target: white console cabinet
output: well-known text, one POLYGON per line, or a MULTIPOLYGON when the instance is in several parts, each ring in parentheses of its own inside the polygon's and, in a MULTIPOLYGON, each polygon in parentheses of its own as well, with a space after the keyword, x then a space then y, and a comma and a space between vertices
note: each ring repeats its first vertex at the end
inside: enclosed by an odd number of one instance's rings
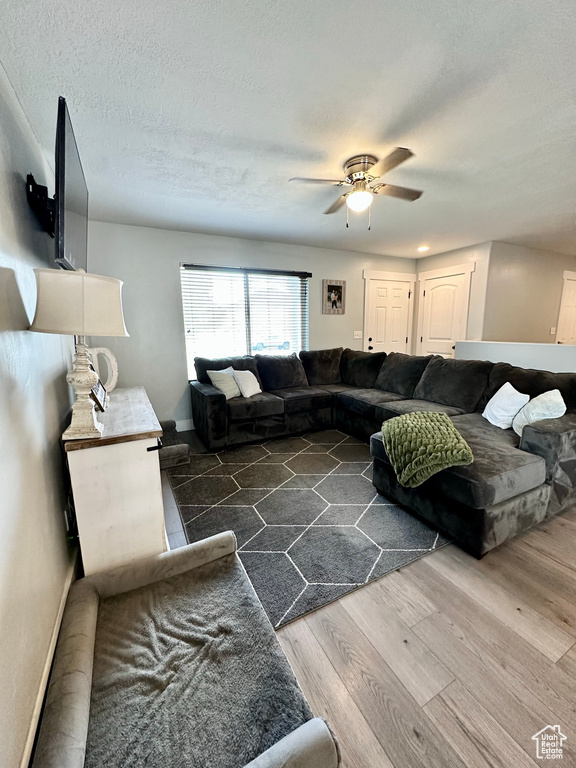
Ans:
POLYGON ((109 404, 105 412, 97 415, 103 426, 102 436, 98 438, 65 441, 65 445, 72 485, 84 570, 87 575, 166 551, 166 541, 159 461, 158 442, 162 430, 143 387, 116 389, 109 395, 109 404))

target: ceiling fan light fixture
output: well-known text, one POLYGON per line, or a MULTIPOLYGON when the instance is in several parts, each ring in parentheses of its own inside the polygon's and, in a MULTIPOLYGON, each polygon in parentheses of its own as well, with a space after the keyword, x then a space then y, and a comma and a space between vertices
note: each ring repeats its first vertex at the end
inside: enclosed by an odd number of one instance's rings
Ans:
POLYGON ((368 209, 372 202, 373 198, 373 193, 367 189, 366 181, 360 181, 355 183, 355 188, 346 198, 346 203, 349 209, 355 212, 362 212, 368 209))

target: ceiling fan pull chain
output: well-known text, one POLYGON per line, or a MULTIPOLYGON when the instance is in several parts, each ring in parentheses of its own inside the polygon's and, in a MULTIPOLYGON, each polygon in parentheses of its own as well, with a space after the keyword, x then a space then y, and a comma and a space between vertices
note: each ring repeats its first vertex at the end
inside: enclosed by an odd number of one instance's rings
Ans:
POLYGON ((349 228, 349 210, 347 205, 346 208, 346 228, 349 228))
POLYGON ((371 212, 372 206, 370 205, 368 209, 368 231, 372 230, 371 229, 371 212))

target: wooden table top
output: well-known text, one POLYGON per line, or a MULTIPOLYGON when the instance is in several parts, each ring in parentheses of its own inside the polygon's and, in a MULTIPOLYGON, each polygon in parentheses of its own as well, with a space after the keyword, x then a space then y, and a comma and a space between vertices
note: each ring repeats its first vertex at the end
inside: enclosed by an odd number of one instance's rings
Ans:
POLYGON ((97 417, 99 422, 103 423, 103 431, 101 437, 64 441, 66 452, 162 436, 162 429, 143 386, 115 389, 109 396, 108 407, 104 413, 98 412, 97 417))

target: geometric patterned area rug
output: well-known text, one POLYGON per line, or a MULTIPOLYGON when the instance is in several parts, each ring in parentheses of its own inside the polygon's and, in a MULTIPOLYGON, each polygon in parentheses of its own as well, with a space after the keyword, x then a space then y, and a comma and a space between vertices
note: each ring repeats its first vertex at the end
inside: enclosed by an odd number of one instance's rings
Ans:
POLYGON ((260 444, 235 447, 216 453, 192 454, 189 466, 172 468, 168 473, 189 544, 225 530, 234 530, 238 541, 238 553, 271 623, 277 628, 350 592, 448 543, 440 533, 377 493, 371 481, 371 459, 368 445, 335 429, 295 437, 272 439, 260 444))

